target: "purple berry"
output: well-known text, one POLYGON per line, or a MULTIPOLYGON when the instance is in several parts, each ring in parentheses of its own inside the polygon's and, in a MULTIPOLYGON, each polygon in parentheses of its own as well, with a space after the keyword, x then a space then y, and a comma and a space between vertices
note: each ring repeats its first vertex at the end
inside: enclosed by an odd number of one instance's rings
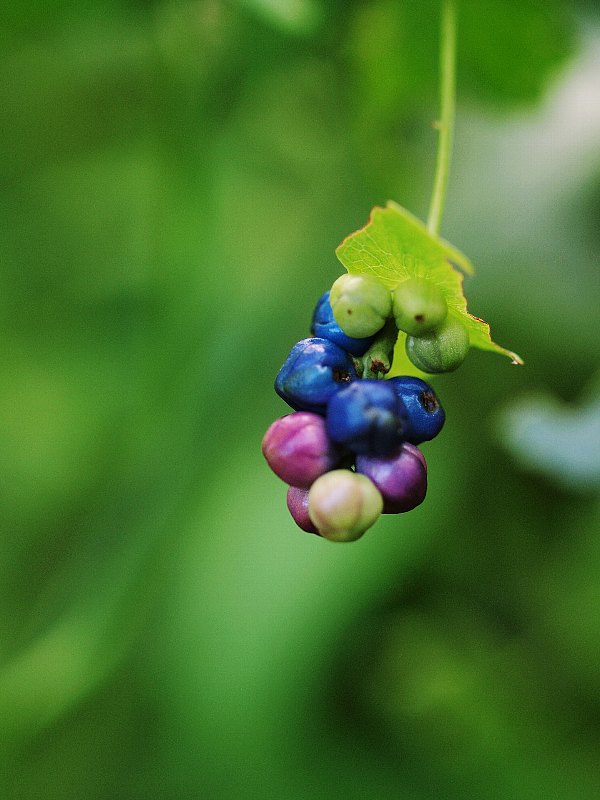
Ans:
POLYGON ((425 499, 427 488, 427 468, 425 459, 417 447, 405 441, 390 457, 362 456, 357 456, 356 463, 357 472, 369 477, 379 490, 384 500, 383 513, 399 513, 409 511, 419 505, 425 499))
POLYGON ((318 530, 310 519, 308 511, 308 489, 303 489, 298 487, 290 486, 287 495, 287 505, 291 515, 298 526, 304 531, 310 533, 318 534, 318 530))
POLYGON ((262 446, 263 454, 273 472, 285 482, 293 486, 307 488, 321 475, 338 465, 344 454, 344 449, 331 441, 327 434, 324 418, 311 412, 296 412, 276 420, 269 428, 264 436, 262 446))

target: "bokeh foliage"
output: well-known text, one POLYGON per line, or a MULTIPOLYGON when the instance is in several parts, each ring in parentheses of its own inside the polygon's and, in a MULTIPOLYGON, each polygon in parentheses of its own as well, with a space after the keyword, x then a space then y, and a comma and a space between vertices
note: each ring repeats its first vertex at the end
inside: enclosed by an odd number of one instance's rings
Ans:
POLYGON ((600 795, 600 549, 597 493, 576 493, 528 470, 505 449, 501 409, 530 388, 574 402, 597 371, 599 124, 591 108, 600 70, 594 5, 524 0, 460 2, 459 109, 455 164, 443 233, 478 264, 478 277, 465 283, 470 303, 527 361, 519 370, 486 353, 472 353, 458 372, 437 381, 449 420, 442 436, 426 448, 431 482, 427 503, 405 518, 385 518, 357 544, 339 547, 295 531, 285 509, 285 489, 262 463, 261 434, 285 409, 270 386, 290 346, 306 334, 313 303, 340 272, 334 247, 390 197, 423 216, 433 169, 438 4, 433 0, 328 2, 316 0, 25 1, 3 9, 0 106, 0 320, 3 356, 0 360, 0 796, 16 800, 315 798, 456 798, 592 800, 600 795))

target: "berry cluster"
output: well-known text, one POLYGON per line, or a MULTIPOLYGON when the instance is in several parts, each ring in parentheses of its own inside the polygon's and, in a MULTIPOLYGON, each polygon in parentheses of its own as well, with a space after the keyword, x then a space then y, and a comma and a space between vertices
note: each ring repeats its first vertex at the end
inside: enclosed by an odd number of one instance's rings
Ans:
POLYGON ((458 316, 450 313, 443 293, 437 285, 426 278, 414 277, 405 279, 391 292, 376 279, 368 276, 346 274, 337 279, 331 288, 330 303, 334 319, 348 336, 368 336, 380 330, 386 319, 392 316, 397 329, 407 334, 405 347, 408 358, 418 368, 426 373, 439 373, 453 371, 463 362, 469 350, 470 345, 468 332, 458 316))
POLYGON ((275 421, 264 435, 262 451, 270 467, 288 485, 287 506, 299 528, 338 542, 356 540, 383 514, 409 511, 424 501, 427 488, 427 464, 417 445, 436 437, 444 424, 445 414, 432 387, 418 377, 402 376, 381 380, 390 370, 399 328, 407 333, 407 355, 425 372, 440 372, 456 368, 468 351, 468 335, 460 324, 449 320, 445 298, 435 286, 417 278, 406 281, 392 293, 373 278, 345 274, 319 299, 312 319, 312 336, 295 344, 275 379, 275 390, 295 411, 275 421))

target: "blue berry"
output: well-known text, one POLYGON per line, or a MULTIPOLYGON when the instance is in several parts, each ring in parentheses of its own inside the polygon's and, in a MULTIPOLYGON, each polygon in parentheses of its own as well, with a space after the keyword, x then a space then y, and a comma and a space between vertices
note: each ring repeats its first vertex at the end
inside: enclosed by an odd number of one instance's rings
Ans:
POLYGON ((333 313, 330 302, 330 292, 328 291, 322 295, 317 304, 314 312, 311 329, 314 336, 324 338, 333 342, 355 356, 362 356, 367 350, 375 337, 371 336, 364 338, 353 338, 344 333, 335 319, 333 313))
POLYGON ((329 340, 315 337, 302 340, 293 347, 279 372, 275 381, 275 390, 293 409, 313 412, 325 415, 328 403, 332 397, 357 377, 353 360, 350 354, 329 340))
POLYGON ((388 381, 363 379, 350 384, 340 391, 330 400, 327 411, 327 430, 332 440, 341 444, 356 453, 375 455, 386 455, 395 449, 403 440, 403 430, 406 419, 406 411, 402 402, 388 381))
POLYGON ((394 390, 403 403, 407 413, 404 430, 404 439, 414 445, 433 439, 441 430, 445 421, 445 413, 432 387, 425 381, 413 376, 399 376, 386 381, 394 390))

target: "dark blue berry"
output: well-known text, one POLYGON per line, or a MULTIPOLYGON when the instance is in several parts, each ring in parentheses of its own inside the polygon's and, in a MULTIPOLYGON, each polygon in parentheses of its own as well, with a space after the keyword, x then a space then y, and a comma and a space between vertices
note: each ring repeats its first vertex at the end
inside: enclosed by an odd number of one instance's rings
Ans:
POLYGON ((386 383, 392 387, 406 408, 406 419, 404 431, 404 439, 414 445, 433 439, 441 430, 445 421, 445 413, 432 387, 426 382, 416 377, 410 376, 399 376, 387 380, 386 383))
POLYGON ((388 381, 362 379, 350 384, 335 395, 329 403, 327 411, 327 430, 332 440, 344 445, 355 453, 374 455, 388 455, 404 440, 403 430, 406 419, 406 412, 402 402, 388 381))
POLYGON ((294 345, 275 380, 275 390, 293 409, 313 412, 325 415, 328 401, 357 377, 353 360, 350 354, 329 340, 315 337, 302 340, 294 345))
POLYGON ((330 292, 328 291, 322 295, 317 304, 313 316, 311 329, 314 336, 324 338, 330 340, 350 353, 357 356, 362 356, 367 350, 373 341, 375 337, 371 336, 364 338, 353 338, 344 333, 334 318, 330 302, 330 292))

